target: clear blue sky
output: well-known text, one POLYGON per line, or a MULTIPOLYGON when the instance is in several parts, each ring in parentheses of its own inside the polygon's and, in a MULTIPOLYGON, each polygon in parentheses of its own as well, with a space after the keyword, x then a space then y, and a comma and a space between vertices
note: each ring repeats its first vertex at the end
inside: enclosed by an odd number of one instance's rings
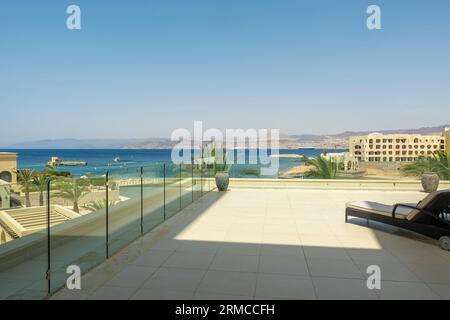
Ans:
POLYGON ((204 120, 206 127, 229 128, 278 128, 285 133, 335 133, 347 130, 370 130, 417 127, 443 124, 450 121, 450 0, 392 0, 388 1, 342 0, 153 0, 141 1, 59 0, 49 1, 10 0, 0 2, 0 145, 21 141, 49 138, 140 138, 170 135, 175 128, 183 127, 192 128, 193 120, 204 120), (382 31, 369 31, 366 27, 366 9, 369 4, 378 4, 382 10, 382 31), (66 30, 66 7, 71 4, 80 5, 82 12, 82 31, 66 30))

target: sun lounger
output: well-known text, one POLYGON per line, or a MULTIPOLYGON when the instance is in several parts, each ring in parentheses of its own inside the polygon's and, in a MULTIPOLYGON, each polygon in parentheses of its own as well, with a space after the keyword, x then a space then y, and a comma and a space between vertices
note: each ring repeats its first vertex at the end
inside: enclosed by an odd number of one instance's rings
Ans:
POLYGON ((350 202, 346 204, 345 221, 348 222, 348 217, 352 216, 383 223, 415 232, 438 240, 441 247, 446 250, 450 250, 450 220, 448 219, 450 214, 450 190, 442 190, 430 194, 417 204, 402 204, 388 205, 375 202, 364 201, 362 202, 350 202))

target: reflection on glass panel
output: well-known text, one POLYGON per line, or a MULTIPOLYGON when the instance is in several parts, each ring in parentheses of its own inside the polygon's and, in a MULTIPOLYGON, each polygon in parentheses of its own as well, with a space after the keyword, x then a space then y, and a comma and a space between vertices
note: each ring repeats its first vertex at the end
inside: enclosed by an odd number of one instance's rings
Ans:
POLYGON ((108 221, 109 255, 111 255, 141 235, 141 168, 124 168, 119 170, 114 170, 109 172, 108 181, 109 188, 108 192, 109 210, 108 221))
POLYGON ((190 204, 192 203, 193 199, 193 168, 192 164, 184 164, 182 165, 181 166, 181 172, 180 170, 181 176, 180 182, 181 184, 181 204, 182 208, 184 208, 190 204))
POLYGON ((201 166, 197 164, 194 164, 193 169, 193 183, 192 181, 193 187, 193 195, 194 201, 201 197, 202 180, 201 173, 201 166))
POLYGON ((166 219, 172 216, 181 209, 181 200, 180 193, 181 195, 180 180, 180 167, 181 166, 167 163, 165 166, 166 179, 165 180, 165 199, 166 215, 166 219))
POLYGON ((51 273, 51 290, 55 291, 65 284, 68 276, 67 271, 68 266, 75 265, 79 267, 82 273, 86 272, 101 262, 106 258, 106 226, 105 222, 106 196, 105 177, 94 177, 87 175, 80 178, 59 178, 51 180, 50 189, 50 251, 51 273))
POLYGON ((164 168, 162 164, 151 165, 143 167, 143 226, 144 232, 148 232, 156 226, 164 221, 164 187, 163 172, 164 168))
POLYGON ((47 295, 48 287, 46 278, 47 262, 47 206, 46 202, 47 192, 47 179, 30 171, 18 175, 18 184, 0 183, 0 299, 41 299, 47 295))

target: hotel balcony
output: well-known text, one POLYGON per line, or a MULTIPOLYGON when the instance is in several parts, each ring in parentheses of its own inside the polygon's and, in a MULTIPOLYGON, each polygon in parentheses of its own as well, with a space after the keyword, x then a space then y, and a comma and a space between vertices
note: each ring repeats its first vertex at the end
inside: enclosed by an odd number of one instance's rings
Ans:
MULTIPOLYGON (((434 240, 389 226, 356 218, 345 219, 345 202, 370 200, 389 204, 400 203, 418 203, 424 196, 418 181, 401 181, 233 179, 228 192, 217 192, 211 173, 197 172, 186 167, 185 175, 165 179, 165 183, 139 188, 137 193, 130 192, 127 200, 51 227, 0 246, 0 293, 2 299, 290 299, 450 299, 450 253, 439 248, 434 240), (79 265, 83 273, 80 291, 64 288, 68 275, 65 268, 70 265, 79 265), (381 290, 369 290, 367 286, 367 266, 376 265, 381 268, 381 290)), ((127 180, 134 181, 141 177, 137 171, 127 180)), ((442 182, 441 188, 450 188, 450 182, 442 182)))

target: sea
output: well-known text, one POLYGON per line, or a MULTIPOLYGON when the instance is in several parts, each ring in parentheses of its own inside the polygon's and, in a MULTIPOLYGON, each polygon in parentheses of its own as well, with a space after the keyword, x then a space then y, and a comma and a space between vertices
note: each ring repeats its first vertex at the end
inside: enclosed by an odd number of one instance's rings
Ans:
MULTIPOLYGON (((124 169, 135 168, 148 165, 161 163, 171 163, 171 149, 141 149, 137 150, 125 149, 19 149, 2 149, 0 152, 16 152, 18 155, 18 169, 31 169, 37 171, 42 171, 50 159, 55 156, 64 161, 82 161, 87 162, 87 166, 78 166, 72 167, 66 166, 58 168, 61 171, 68 171, 75 177, 82 176, 88 174, 95 176, 102 176, 108 171, 120 171, 124 169), (115 158, 120 158, 122 162, 114 162, 115 158)), ((284 149, 279 151, 279 154, 297 154, 312 157, 316 157, 325 152, 343 152, 348 150, 336 149, 284 149)), ((279 158, 279 175, 293 167, 301 164, 301 159, 297 158, 279 158)), ((248 159, 249 150, 245 151, 248 159)))

